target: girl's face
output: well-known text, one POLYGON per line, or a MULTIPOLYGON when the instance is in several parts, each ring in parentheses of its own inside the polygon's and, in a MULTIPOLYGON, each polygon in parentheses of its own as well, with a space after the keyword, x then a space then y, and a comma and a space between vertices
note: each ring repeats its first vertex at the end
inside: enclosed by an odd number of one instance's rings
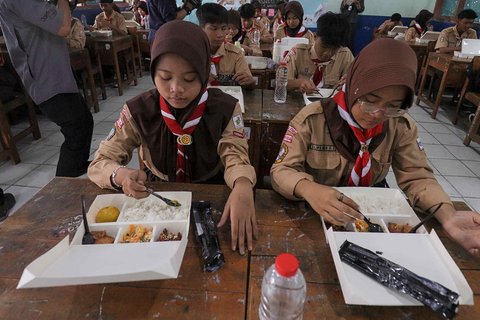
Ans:
POLYGON ((364 129, 370 129, 385 121, 390 116, 397 116, 404 112, 402 106, 408 94, 408 90, 405 86, 397 85, 394 85, 376 90, 367 94, 356 100, 352 108, 351 113, 358 124, 364 129))
POLYGON ((202 86, 199 76, 189 62, 177 55, 168 53, 161 56, 156 67, 155 76, 155 86, 162 97, 173 107, 179 109, 186 108, 200 93, 202 86))
POLYGON ((290 11, 289 11, 286 16, 286 21, 289 28, 293 29, 297 28, 300 23, 300 19, 294 14, 290 11))
POLYGON ((233 37, 238 34, 239 31, 238 26, 237 26, 233 24, 228 24, 228 34, 232 36, 233 37))

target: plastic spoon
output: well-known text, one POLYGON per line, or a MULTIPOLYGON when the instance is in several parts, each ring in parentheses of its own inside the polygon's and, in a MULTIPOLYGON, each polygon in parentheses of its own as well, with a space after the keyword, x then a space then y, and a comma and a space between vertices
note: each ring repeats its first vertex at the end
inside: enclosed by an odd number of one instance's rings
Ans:
POLYGON ((81 207, 83 219, 84 224, 85 232, 82 238, 82 244, 94 244, 95 242, 94 236, 90 233, 88 225, 87 220, 85 209, 85 202, 84 197, 85 196, 81 195, 81 207))

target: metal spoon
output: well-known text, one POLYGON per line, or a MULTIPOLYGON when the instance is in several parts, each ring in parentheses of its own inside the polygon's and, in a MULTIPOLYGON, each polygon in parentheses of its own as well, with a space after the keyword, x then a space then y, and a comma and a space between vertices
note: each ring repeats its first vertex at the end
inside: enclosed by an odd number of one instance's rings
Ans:
POLYGON ((160 199, 166 203, 167 205, 177 207, 181 206, 181 203, 176 200, 172 200, 159 195, 155 193, 154 192, 152 189, 148 188, 147 187, 146 192, 160 199))
POLYGON ((94 236, 90 233, 88 225, 87 220, 85 209, 85 202, 84 197, 85 196, 81 195, 81 207, 83 219, 84 224, 85 232, 82 238, 82 244, 94 244, 95 242, 94 236))
MULTIPOLYGON (((383 233, 384 231, 382 227, 378 224, 371 222, 364 214, 359 211, 356 212, 358 212, 362 215, 364 219, 363 219, 368 225, 368 232, 372 232, 383 233)), ((346 215, 356 220, 357 220, 357 218, 345 212, 342 212, 346 215)))

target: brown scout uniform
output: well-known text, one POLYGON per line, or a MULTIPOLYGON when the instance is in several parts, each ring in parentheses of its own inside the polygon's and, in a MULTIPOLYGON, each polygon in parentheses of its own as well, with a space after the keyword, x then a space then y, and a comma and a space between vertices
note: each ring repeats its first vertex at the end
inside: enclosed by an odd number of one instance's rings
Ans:
POLYGON ((272 37, 265 25, 261 22, 255 19, 254 21, 253 19, 253 25, 251 29, 246 34, 246 35, 250 40, 253 44, 254 40, 254 31, 258 29, 260 32, 261 38, 261 42, 268 42, 268 39, 272 40, 272 37))
MULTIPOLYGON (((310 79, 314 73, 316 67, 312 60, 317 58, 314 47, 306 44, 299 44, 290 50, 284 60, 287 62, 288 74, 288 79, 310 79)), ((324 68, 323 75, 324 86, 335 86, 342 76, 346 74, 350 65, 354 58, 350 50, 346 47, 341 47, 332 58, 329 64, 325 66, 321 65, 319 68, 324 68)))
MULTIPOLYGON (((285 31, 285 27, 282 23, 282 25, 280 25, 275 33, 274 39, 275 41, 283 39, 285 37, 287 37, 287 35, 285 31)), ((301 37, 306 38, 309 40, 309 44, 310 46, 313 45, 315 40, 313 32, 307 29, 305 34, 301 37)))
POLYGON ((460 36, 455 26, 444 28, 441 32, 435 46, 435 50, 446 47, 460 47, 463 39, 477 39, 477 35, 475 30, 471 28, 464 32, 460 36))
POLYGON ((248 66, 248 64, 241 50, 230 43, 223 43, 217 51, 215 55, 221 55, 222 57, 219 64, 215 65, 216 70, 218 75, 233 75, 239 72, 245 72, 252 76, 251 72, 248 66))
MULTIPOLYGON (((112 24, 118 28, 126 33, 127 33, 127 29, 125 19, 122 14, 119 13, 115 11, 113 11, 110 18, 112 19, 112 24)), ((93 27, 97 29, 104 30, 109 29, 106 27, 108 19, 105 14, 105 12, 102 12, 96 16, 95 21, 93 27)))
MULTIPOLYGON (((120 117, 115 123, 113 128, 106 140, 102 141, 89 168, 88 173, 89 178, 100 187, 114 189, 109 178, 113 172, 120 164, 125 165, 131 160, 133 151, 138 148, 138 153, 142 164, 157 177, 164 181, 169 181, 168 172, 161 172, 152 159, 155 156, 149 148, 147 139, 156 139, 151 136, 147 137, 140 129, 143 125, 135 121, 130 108, 127 103, 121 112, 120 117)), ((211 165, 224 167, 224 181, 232 189, 235 181, 238 177, 247 177, 255 186, 256 180, 255 172, 249 161, 247 140, 243 137, 243 121, 240 106, 237 102, 229 122, 219 138, 218 145, 205 145, 206 153, 217 153, 222 163, 211 165)), ((151 101, 152 97, 156 100, 159 94, 148 94, 156 90, 151 91, 138 96, 134 100, 138 98, 151 101)), ((211 115, 216 110, 209 110, 208 101, 204 116, 208 116, 219 121, 220 114, 211 115)), ((158 104, 155 108, 153 117, 163 122, 158 104)), ((214 93, 209 88, 209 99, 214 93)), ((192 138, 195 142, 195 130, 192 138)), ((169 153, 164 149, 159 151, 169 153)), ((173 155, 173 160, 175 164, 175 155, 173 155)), ((197 127, 196 131, 201 128, 197 127)))
POLYGON ((262 56, 262 52, 259 46, 254 43, 249 37, 245 37, 244 42, 243 40, 243 45, 245 45, 252 49, 253 50, 250 56, 262 56))
MULTIPOLYGON (((336 149, 330 137, 330 133, 326 123, 321 102, 316 102, 306 106, 292 120, 283 140, 279 155, 271 170, 272 185, 275 190, 288 199, 298 200, 294 194, 295 187, 300 180, 305 179, 329 186, 346 186, 354 164, 343 157, 336 149)), ((436 180, 431 169, 427 163, 427 158, 418 136, 416 125, 409 115, 396 118, 391 118, 385 123, 388 127, 385 138, 371 155, 372 185, 383 180, 392 166, 398 185, 408 197, 412 206, 417 207, 425 211, 440 202, 451 204, 450 199, 436 180)))
POLYGON ((72 19, 70 33, 66 38, 67 43, 70 48, 78 48, 80 49, 85 47, 86 37, 84 30, 84 27, 80 21, 76 18, 72 17, 72 19))

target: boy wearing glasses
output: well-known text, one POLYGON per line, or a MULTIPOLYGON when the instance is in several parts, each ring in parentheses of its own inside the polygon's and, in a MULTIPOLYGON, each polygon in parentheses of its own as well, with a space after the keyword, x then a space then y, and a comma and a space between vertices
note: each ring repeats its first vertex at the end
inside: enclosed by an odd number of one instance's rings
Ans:
POLYGON ((343 46, 346 42, 348 38, 348 21, 341 15, 328 12, 318 18, 317 23, 316 39, 313 45, 300 44, 291 49, 284 59, 287 63, 288 73, 288 81, 287 88, 290 90, 299 90, 302 92, 313 92, 322 87, 335 87, 343 84, 343 79, 353 59, 353 55, 348 48, 343 46))

